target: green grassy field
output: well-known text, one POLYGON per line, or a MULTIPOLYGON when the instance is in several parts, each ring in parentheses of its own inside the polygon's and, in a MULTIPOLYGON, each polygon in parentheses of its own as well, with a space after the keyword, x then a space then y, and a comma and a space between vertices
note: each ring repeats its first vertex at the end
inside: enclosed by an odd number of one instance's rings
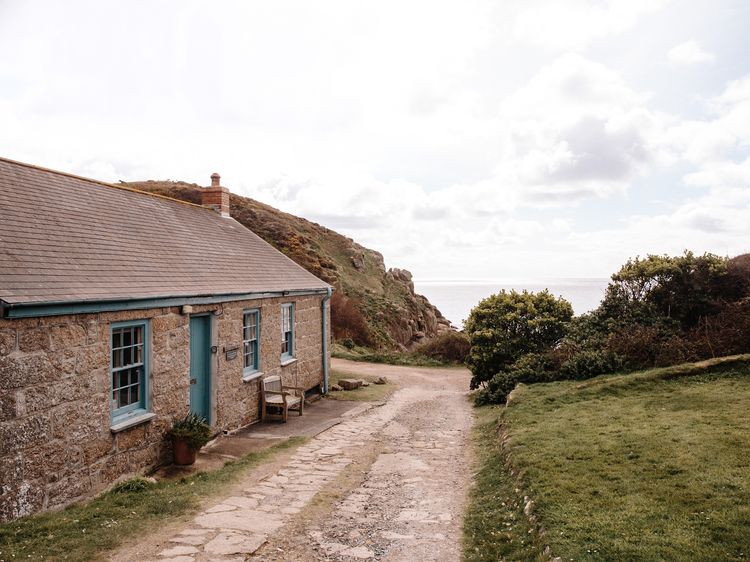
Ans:
MULTIPOLYGON (((502 492, 517 487, 517 496, 527 494, 535 500, 533 511, 546 533, 541 541, 564 560, 747 560, 750 554, 750 364, 746 355, 743 360, 723 363, 709 362, 619 376, 601 377, 584 382, 564 382, 518 387, 508 409, 484 410, 481 416, 499 421, 509 437, 505 457, 497 450, 480 461, 480 474, 492 464, 498 466, 508 459, 517 477, 511 483, 502 481, 506 474, 484 483, 479 479, 474 494, 481 499, 494 487, 502 492)), ((494 520, 494 528, 507 527, 507 514, 500 509, 484 516, 494 520)), ((495 542, 509 544, 522 540, 526 529, 523 533, 511 533, 495 542)), ((486 422, 477 430, 486 436, 496 432, 498 424, 486 422)), ((467 524, 466 541, 467 559, 489 559, 468 556, 476 541, 472 541, 467 524)), ((526 557, 518 552, 510 559, 535 559, 539 553, 532 548, 526 557)), ((477 507, 474 499, 470 512, 477 507)))

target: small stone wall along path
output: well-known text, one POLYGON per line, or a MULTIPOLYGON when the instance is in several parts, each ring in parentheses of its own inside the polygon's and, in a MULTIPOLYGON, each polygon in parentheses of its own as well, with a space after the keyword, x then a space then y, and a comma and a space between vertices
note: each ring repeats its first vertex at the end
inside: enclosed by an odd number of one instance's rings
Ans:
POLYGON ((473 419, 467 395, 468 373, 461 369, 430 369, 361 364, 336 361, 336 367, 354 373, 385 375, 402 386, 386 403, 328 429, 300 447, 284 466, 237 495, 225 498, 196 516, 193 523, 170 538, 167 545, 153 555, 154 562, 239 561, 243 560, 306 561, 324 560, 455 561, 460 559, 461 524, 471 469, 469 438, 473 419))

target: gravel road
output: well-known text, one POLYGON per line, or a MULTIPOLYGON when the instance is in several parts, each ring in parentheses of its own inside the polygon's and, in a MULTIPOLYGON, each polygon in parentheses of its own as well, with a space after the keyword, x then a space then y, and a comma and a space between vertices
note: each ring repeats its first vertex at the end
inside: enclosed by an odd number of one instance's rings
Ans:
POLYGON ((469 440, 473 417, 466 395, 470 375, 465 369, 432 369, 368 364, 334 360, 334 369, 355 374, 376 376, 383 375, 399 384, 400 388, 387 403, 360 417, 359 422, 366 428, 369 421, 380 430, 366 434, 344 453, 354 461, 347 467, 346 474, 332 482, 325 493, 280 533, 271 536, 266 544, 248 559, 275 561, 371 560, 394 561, 460 561, 462 516, 470 480, 471 457, 469 440))
POLYGON ((254 561, 295 562, 372 560, 377 561, 430 561, 451 562, 460 560, 462 519, 469 485, 472 461, 469 439, 474 417, 466 395, 470 376, 466 369, 437 369, 389 366, 333 360, 333 368, 356 375, 385 376, 399 386, 386 402, 353 410, 358 415, 350 415, 293 451, 248 472, 237 482, 229 496, 205 501, 205 508, 191 520, 175 521, 122 547, 109 558, 114 562, 150 560, 161 562, 227 562, 254 561))

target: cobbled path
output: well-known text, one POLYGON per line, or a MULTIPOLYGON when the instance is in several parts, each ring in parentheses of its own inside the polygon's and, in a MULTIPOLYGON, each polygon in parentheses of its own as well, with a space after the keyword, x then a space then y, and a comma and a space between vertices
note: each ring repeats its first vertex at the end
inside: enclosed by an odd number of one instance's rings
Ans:
POLYGON ((378 371, 398 381, 402 387, 386 403, 328 429, 297 449, 289 461, 273 474, 243 490, 241 494, 226 498, 196 516, 193 523, 169 539, 169 545, 155 554, 154 562, 176 562, 270 560, 300 561, 329 560, 422 560, 447 561, 460 559, 460 528, 470 469, 468 439, 472 421, 471 409, 465 395, 465 376, 459 371, 398 368, 378 366, 378 371), (353 461, 364 457, 374 460, 355 487, 345 490, 324 516, 306 521, 301 533, 288 534, 284 528, 301 516, 316 494, 335 486, 337 480, 353 461))

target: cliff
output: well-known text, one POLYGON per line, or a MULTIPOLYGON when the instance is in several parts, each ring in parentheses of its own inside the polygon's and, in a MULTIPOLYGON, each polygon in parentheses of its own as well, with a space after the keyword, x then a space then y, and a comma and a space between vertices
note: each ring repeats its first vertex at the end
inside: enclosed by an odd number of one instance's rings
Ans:
MULTIPOLYGON (((316 223, 281 211, 252 199, 232 194, 230 200, 231 216, 312 273, 334 286, 337 294, 332 303, 332 322, 335 336, 350 337, 358 343, 384 348, 406 348, 450 329, 450 324, 424 296, 415 293, 411 273, 405 270, 385 268, 383 257, 379 252, 363 247, 351 239, 316 223)), ((200 186, 178 181, 142 181, 122 183, 133 188, 195 203, 200 203, 200 186)))

